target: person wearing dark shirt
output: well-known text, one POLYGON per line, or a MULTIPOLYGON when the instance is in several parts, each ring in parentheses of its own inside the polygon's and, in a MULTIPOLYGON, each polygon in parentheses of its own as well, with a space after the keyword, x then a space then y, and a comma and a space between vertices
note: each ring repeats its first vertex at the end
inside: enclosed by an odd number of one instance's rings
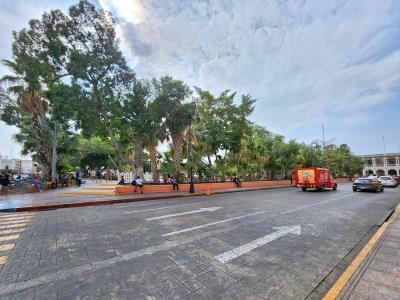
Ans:
POLYGON ((3 195, 7 195, 8 191, 8 187, 10 183, 10 180, 8 175, 6 174, 2 177, 1 184, 1 194, 3 195))

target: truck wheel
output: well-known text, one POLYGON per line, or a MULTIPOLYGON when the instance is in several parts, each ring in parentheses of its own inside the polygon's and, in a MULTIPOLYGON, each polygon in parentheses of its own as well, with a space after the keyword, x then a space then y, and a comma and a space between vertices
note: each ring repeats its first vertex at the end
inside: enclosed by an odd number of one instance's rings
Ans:
POLYGON ((381 192, 383 192, 384 191, 384 187, 382 185, 381 192))
POLYGON ((334 185, 333 190, 337 190, 337 184, 335 184, 335 187, 334 185))
POLYGON ((302 187, 302 191, 305 192, 307 189, 304 187, 302 187))
POLYGON ((357 190, 357 188, 353 187, 353 191, 356 192, 357 190))

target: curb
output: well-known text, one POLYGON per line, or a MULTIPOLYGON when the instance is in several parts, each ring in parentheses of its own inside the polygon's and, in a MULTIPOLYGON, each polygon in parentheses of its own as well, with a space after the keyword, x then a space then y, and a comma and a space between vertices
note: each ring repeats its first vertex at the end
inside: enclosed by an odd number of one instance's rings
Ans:
MULTIPOLYGON (((191 197, 202 196, 206 196, 206 192, 191 193, 173 195, 153 196, 149 197, 135 198, 128 198, 116 199, 104 200, 81 202, 69 203, 57 204, 53 204, 34 206, 20 207, 16 208, 0 209, 0 213, 20 212, 33 211, 41 211, 61 209, 65 208, 82 207, 102 205, 107 205, 123 203, 132 202, 136 202, 153 200, 157 200, 178 198, 191 197)), ((211 194, 223 194, 228 193, 247 192, 272 189, 289 188, 293 186, 271 186, 269 187, 265 187, 253 189, 246 190, 220 191, 214 192, 211 194)))
POLYGON ((328 291, 322 299, 325 300, 334 300, 339 298, 342 292, 347 292, 345 288, 349 283, 351 287, 355 275, 356 275, 358 270, 360 270, 367 261, 370 254, 371 254, 382 239, 388 228, 393 221, 400 213, 400 205, 398 202, 390 214, 387 216, 385 221, 383 222, 378 230, 361 250, 355 258, 346 269, 339 277, 333 285, 328 291))

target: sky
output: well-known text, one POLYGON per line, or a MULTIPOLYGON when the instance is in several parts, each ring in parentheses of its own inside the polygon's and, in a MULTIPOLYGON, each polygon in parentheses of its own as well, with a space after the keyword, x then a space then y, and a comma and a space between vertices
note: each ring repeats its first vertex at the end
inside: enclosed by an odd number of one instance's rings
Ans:
MULTIPOLYGON (((249 1, 229 0, 92 0, 97 6, 111 11, 117 23, 116 28, 122 50, 129 64, 140 77, 146 78, 170 75, 187 83, 218 94, 229 88, 239 94, 249 94, 258 100, 250 120, 290 139, 310 143, 314 140, 322 138, 322 123, 325 130, 325 140, 338 144, 347 143, 355 154, 400 152, 400 0, 323 0, 253 0, 249 1)), ((12 31, 26 27, 29 19, 41 17, 42 12, 55 8, 64 10, 78 1, 46 0, 0 0, 0 58, 11 58, 12 31)), ((17 157, 20 147, 11 140, 16 128, 7 127, 3 122, 0 126, 0 154, 17 157)), ((9 71, 0 65, 0 77, 9 71)))

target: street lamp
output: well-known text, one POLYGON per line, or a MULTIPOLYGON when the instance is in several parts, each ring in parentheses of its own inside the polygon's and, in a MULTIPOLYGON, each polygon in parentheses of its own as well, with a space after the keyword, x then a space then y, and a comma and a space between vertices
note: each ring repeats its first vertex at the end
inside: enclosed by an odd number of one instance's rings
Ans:
POLYGON ((191 126, 192 122, 196 120, 196 102, 194 101, 192 102, 193 108, 193 110, 190 116, 188 131, 189 136, 188 139, 188 156, 189 168, 190 184, 189 193, 194 193, 195 191, 194 187, 193 174, 193 165, 192 146, 192 141, 191 126))

